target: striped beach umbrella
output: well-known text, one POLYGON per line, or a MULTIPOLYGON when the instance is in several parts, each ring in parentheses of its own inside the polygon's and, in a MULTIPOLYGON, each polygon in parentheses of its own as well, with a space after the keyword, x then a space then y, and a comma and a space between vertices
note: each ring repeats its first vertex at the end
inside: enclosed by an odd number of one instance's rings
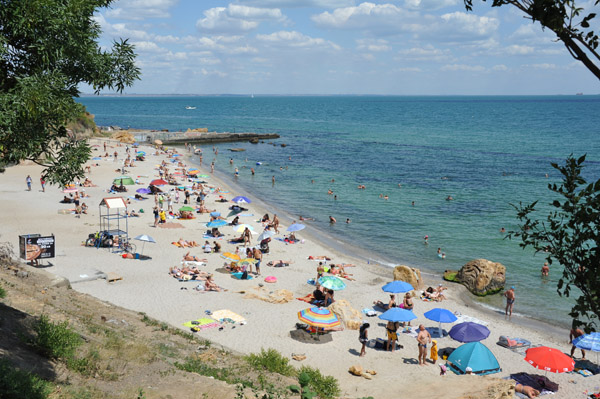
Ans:
POLYGON ((254 230, 253 226, 246 224, 239 224, 241 225, 234 226, 234 231, 239 233, 243 232, 247 227, 251 232, 254 230))
POLYGON ((221 257, 231 262, 236 262, 240 260, 241 259, 239 255, 233 253, 227 252, 221 254, 221 257))
POLYGON ((346 286, 345 282, 340 279, 339 277, 333 276, 324 276, 318 279, 319 284, 325 288, 330 289, 335 291, 340 290, 342 290, 346 288, 346 286))
POLYGON ((337 316, 330 310, 326 308, 321 308, 315 307, 307 309, 298 312, 298 318, 303 322, 314 327, 327 328, 332 328, 340 325, 341 324, 337 316))

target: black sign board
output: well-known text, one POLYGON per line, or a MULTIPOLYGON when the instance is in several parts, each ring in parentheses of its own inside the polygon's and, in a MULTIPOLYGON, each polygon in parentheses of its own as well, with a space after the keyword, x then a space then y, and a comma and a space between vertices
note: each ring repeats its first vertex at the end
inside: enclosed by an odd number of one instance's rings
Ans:
POLYGON ((38 259, 55 258, 55 239, 54 235, 50 236, 42 236, 39 234, 34 234, 30 235, 19 235, 20 257, 28 261, 32 261, 38 259))

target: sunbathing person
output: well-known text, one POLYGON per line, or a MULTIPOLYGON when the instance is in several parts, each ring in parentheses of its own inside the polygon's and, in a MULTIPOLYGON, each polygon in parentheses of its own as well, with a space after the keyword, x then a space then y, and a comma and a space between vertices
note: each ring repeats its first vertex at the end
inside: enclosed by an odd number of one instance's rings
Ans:
POLYGON ((261 223, 266 224, 264 223, 268 224, 270 223, 270 219, 268 213, 264 215, 261 220, 261 223))
POLYGON ((229 224, 229 225, 236 226, 239 224, 239 216, 236 216, 229 224))
POLYGON ((382 302, 383 301, 377 301, 373 302, 374 305, 387 310, 392 308, 395 307, 396 307, 395 296, 394 294, 390 294, 390 299, 388 303, 387 304, 382 302))
POLYGON ((188 261, 203 262, 207 262, 207 260, 206 259, 202 259, 194 255, 190 255, 190 251, 183 256, 183 261, 188 261))
POLYGON ((346 279, 350 280, 354 280, 355 279, 351 277, 349 277, 353 275, 351 274, 346 273, 344 267, 340 265, 331 264, 330 267, 329 273, 334 274, 332 275, 337 275, 346 279))
POLYGON ((147 198, 139 194, 135 194, 134 198, 138 200, 143 200, 147 198))
POLYGON ((309 256, 308 259, 311 260, 323 260, 330 261, 333 259, 327 256, 309 256))
POLYGON ((438 291, 432 287, 428 287, 423 293, 426 298, 434 301, 439 302, 447 298, 441 293, 443 292, 438 291))
POLYGON ((295 243, 299 241, 292 232, 291 234, 290 232, 289 236, 284 239, 285 242, 290 243, 295 243))
POLYGON ((527 395, 528 398, 532 398, 536 397, 540 395, 540 391, 537 390, 530 386, 525 385, 518 383, 517 382, 515 386, 515 390, 517 393, 521 393, 527 395))
POLYGON ((274 262, 273 261, 269 261, 267 264, 267 266, 278 267, 286 267, 290 265, 290 264, 294 262, 290 260, 287 261, 281 260, 274 262))
POLYGON ((213 281, 213 277, 212 274, 210 274, 206 277, 205 288, 208 291, 215 291, 217 292, 224 291, 224 289, 220 287, 213 281))

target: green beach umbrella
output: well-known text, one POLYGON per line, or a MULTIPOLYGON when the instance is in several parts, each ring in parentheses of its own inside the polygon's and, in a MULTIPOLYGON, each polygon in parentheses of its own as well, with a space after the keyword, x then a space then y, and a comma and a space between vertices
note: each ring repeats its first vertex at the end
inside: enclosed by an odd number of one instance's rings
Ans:
POLYGON ((117 178, 116 177, 113 181, 113 184, 118 185, 133 185, 136 183, 135 182, 131 177, 127 176, 121 176, 117 178))
POLYGON ((189 206, 184 206, 180 208, 179 211, 187 211, 191 212, 195 209, 189 206))
POLYGON ((346 288, 346 284, 339 278, 335 276, 324 276, 318 279, 319 284, 325 288, 330 289, 335 291, 344 289, 346 288))

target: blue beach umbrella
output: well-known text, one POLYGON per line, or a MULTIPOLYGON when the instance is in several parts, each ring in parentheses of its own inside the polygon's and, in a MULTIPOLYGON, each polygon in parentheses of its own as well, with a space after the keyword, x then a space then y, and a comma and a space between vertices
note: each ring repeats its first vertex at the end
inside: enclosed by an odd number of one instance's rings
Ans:
POLYGON ((251 201, 249 198, 242 196, 237 196, 233 198, 232 201, 233 202, 240 204, 241 203, 251 203, 251 201))
POLYGON ((101 160, 101 157, 93 157, 92 160, 101 160))
POLYGON ((213 212, 212 213, 211 211, 210 216, 214 217, 218 217, 221 216, 221 213, 216 211, 213 212))
POLYGON ((453 326, 449 333, 450 337, 460 342, 471 342, 480 341, 486 338, 490 335, 490 330, 486 327, 480 324, 471 322, 465 322, 453 326))
POLYGON ((305 225, 297 223, 295 223, 291 225, 287 228, 288 233, 289 232, 294 232, 302 230, 305 228, 305 225))
POLYGON ((214 221, 207 223, 206 226, 210 228, 219 227, 220 227, 224 226, 228 224, 226 221, 222 220, 214 220, 214 221))
POLYGON ((151 193, 151 190, 147 188, 139 188, 141 189, 137 189, 136 192, 142 194, 147 194, 151 193))
POLYGON ((457 318, 453 313, 448 310, 440 308, 435 308, 423 314, 427 319, 438 322, 439 336, 442 338, 443 334, 441 323, 451 323, 456 322, 457 318))
POLYGON ((180 157, 183 155, 179 154, 173 154, 172 157, 180 157))
POLYGON ((499 363, 491 351, 484 345, 479 342, 471 342, 460 346, 451 353, 447 360, 448 367, 456 374, 465 374, 467 366, 471 368, 473 373, 482 375, 496 373, 501 371, 499 363))
POLYGON ((399 308, 394 307, 388 310, 379 316, 380 319, 388 321, 397 322, 407 322, 417 318, 417 316, 410 310, 399 308))
POLYGON ((411 291, 414 289, 412 285, 403 281, 397 280, 396 280, 386 284, 382 287, 383 292, 398 293, 402 293, 411 291))
POLYGON ((572 344, 578 348, 585 350, 589 350, 593 351, 597 353, 597 364, 600 364, 598 360, 598 352, 600 352, 600 332, 592 332, 594 333, 587 334, 580 336, 573 340, 572 344))

